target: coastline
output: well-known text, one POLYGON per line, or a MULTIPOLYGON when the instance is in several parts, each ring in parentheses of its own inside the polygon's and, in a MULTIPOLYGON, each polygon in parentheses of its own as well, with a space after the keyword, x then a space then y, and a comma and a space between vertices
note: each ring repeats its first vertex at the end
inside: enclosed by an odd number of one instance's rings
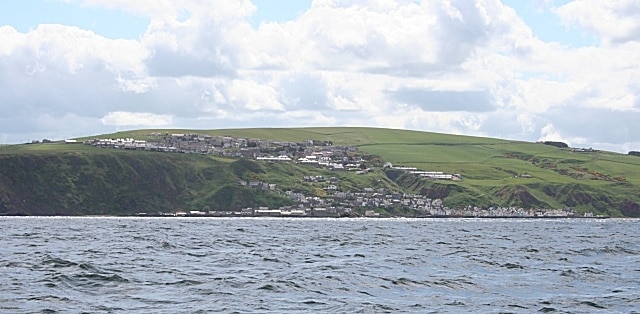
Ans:
POLYGON ((65 217, 72 218, 164 218, 168 219, 193 218, 221 218, 225 219, 248 218, 263 218, 276 219, 280 218, 303 219, 470 219, 522 219, 526 220, 555 219, 614 219, 618 218, 623 219, 640 219, 640 218, 628 217, 592 216, 471 216, 449 215, 435 215, 413 216, 389 216, 385 215, 371 216, 358 215, 342 216, 337 215, 333 216, 291 215, 176 215, 144 214, 122 215, 31 215, 9 214, 0 214, 0 217, 20 217, 65 218, 65 217))

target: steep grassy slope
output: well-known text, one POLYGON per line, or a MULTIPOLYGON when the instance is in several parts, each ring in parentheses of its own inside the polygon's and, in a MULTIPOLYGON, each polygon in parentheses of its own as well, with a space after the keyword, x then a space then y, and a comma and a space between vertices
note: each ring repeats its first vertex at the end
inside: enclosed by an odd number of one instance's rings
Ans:
POLYGON ((0 154, 0 214, 54 215, 101 214, 130 214, 140 212, 172 212, 178 210, 200 209, 206 206, 212 210, 235 209, 260 203, 275 205, 289 204, 289 200, 284 197, 253 190, 239 186, 238 181, 249 173, 234 174, 234 164, 240 161, 220 161, 204 156, 121 151, 117 150, 98 150, 87 153, 45 153, 41 151, 37 154, 0 154), (232 201, 227 201, 228 194, 234 196, 232 201))
MULTIPOLYGON (((397 183, 411 191, 433 196, 446 197, 445 204, 454 207, 470 205, 489 206, 562 207, 568 206, 581 210, 614 215, 640 215, 637 208, 640 201, 640 157, 607 152, 575 152, 539 143, 535 143, 414 131, 371 128, 306 128, 274 129, 202 130, 196 131, 174 130, 158 130, 159 132, 180 133, 192 132, 205 134, 290 141, 315 140, 330 141, 335 145, 356 145, 361 151, 378 156, 396 165, 415 167, 425 171, 442 171, 446 173, 460 173, 464 180, 457 182, 437 182, 405 176, 398 178, 397 183)), ((113 136, 145 137, 154 130, 139 130, 132 132, 124 132, 113 136)))
MULTIPOLYGON (((461 174, 462 181, 434 181, 392 171, 383 176, 381 169, 376 177, 360 177, 345 175, 342 179, 353 187, 378 185, 444 199, 446 206, 457 207, 470 205, 485 206, 562 207, 569 206, 581 210, 612 215, 640 216, 640 157, 604 152, 574 152, 538 143, 534 143, 413 131, 370 128, 272 128, 266 129, 193 130, 139 130, 96 136, 100 138, 121 138, 152 139, 151 133, 192 133, 290 141, 318 140, 331 142, 335 145, 351 145, 396 165, 415 167, 425 171, 438 171, 461 174)), ((16 187, 26 181, 44 182, 28 173, 35 171, 34 162, 19 159, 58 158, 79 158, 86 164, 84 169, 67 160, 54 170, 41 169, 36 172, 53 176, 60 171, 70 173, 50 188, 57 193, 92 186, 87 191, 107 189, 111 194, 91 204, 105 204, 139 186, 128 183, 145 176, 144 187, 160 190, 171 198, 155 198, 149 191, 143 203, 133 196, 125 197, 132 208, 139 209, 155 206, 161 208, 217 206, 239 206, 234 201, 248 204, 256 200, 250 192, 232 182, 239 179, 249 180, 258 178, 295 190, 313 192, 314 188, 295 181, 302 175, 309 172, 308 168, 290 165, 259 164, 260 169, 243 170, 247 165, 230 167, 234 160, 216 160, 211 157, 156 154, 121 155, 112 150, 103 151, 80 145, 43 144, 0 147, 0 156, 3 160, 0 199, 13 199, 16 187), (81 174, 93 168, 92 174, 111 184, 83 182, 81 174), (167 173, 162 180, 147 178, 158 172, 167 173), (6 157, 13 165, 7 170, 6 157), (115 157, 118 161, 99 161, 115 157), (108 174, 108 169, 114 169, 117 174, 108 174), (135 158, 148 158, 139 163, 135 158), (127 188, 117 187, 123 183, 127 188)), ((86 191, 76 196, 57 196, 70 208, 76 208, 92 194, 86 191)), ((21 186, 21 193, 39 193, 38 197, 46 197, 42 191, 33 191, 21 186)))
POLYGON ((42 144, 19 147, 3 147, 0 151, 0 214, 25 215, 109 215, 164 212, 174 212, 180 210, 212 210, 217 211, 238 210, 246 207, 267 206, 271 208, 293 204, 282 192, 290 190, 320 197, 326 184, 303 182, 303 176, 337 176, 345 189, 357 191, 363 187, 384 187, 395 190, 401 189, 379 171, 368 176, 358 176, 352 173, 335 173, 323 169, 292 164, 265 163, 246 159, 235 159, 189 154, 143 152, 112 149, 99 149, 81 145, 42 144), (257 181, 276 184, 276 191, 268 192, 245 186, 241 182, 257 181))

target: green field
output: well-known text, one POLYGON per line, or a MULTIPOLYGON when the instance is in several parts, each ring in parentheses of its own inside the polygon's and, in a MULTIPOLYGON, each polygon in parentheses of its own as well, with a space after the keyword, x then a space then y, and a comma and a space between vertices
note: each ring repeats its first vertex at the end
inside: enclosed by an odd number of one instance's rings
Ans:
MULTIPOLYGON (((462 181, 432 181, 403 175, 393 178, 394 182, 384 182, 387 187, 394 187, 410 192, 446 196, 445 201, 452 206, 478 205, 483 206, 526 206, 559 207, 570 206, 579 210, 592 211, 615 216, 632 212, 640 201, 640 157, 603 151, 589 152, 577 152, 537 143, 404 130, 375 128, 324 127, 320 128, 275 128, 196 130, 172 130, 158 129, 137 130, 79 138, 118 138, 153 139, 152 133, 191 133, 282 141, 303 141, 308 140, 329 141, 336 145, 356 146, 361 152, 373 155, 396 166, 416 167, 421 170, 461 174, 462 181)), ((117 153, 118 150, 99 149, 79 144, 50 143, 40 144, 8 145, 0 147, 0 155, 61 154, 92 154, 117 153)), ((302 170, 293 166, 280 169, 266 169, 263 177, 283 185, 293 176, 284 175, 289 172, 299 175, 302 170)), ((343 177, 354 186, 371 183, 358 178, 343 177)), ((222 158, 216 161, 229 163, 233 160, 222 158)), ((133 154, 155 154, 148 152, 129 152, 133 154)), ((374 178, 382 181, 386 176, 374 178)))
POLYGON ((529 173, 537 180, 561 183, 582 182, 598 185, 603 180, 586 180, 558 173, 557 169, 570 169, 574 167, 586 168, 588 172, 623 178, 627 181, 640 184, 640 157, 608 152, 579 153, 542 144, 526 142, 415 131, 373 128, 276 128, 197 130, 138 130, 97 136, 117 138, 128 137, 140 139, 148 138, 152 132, 191 133, 277 140, 282 141, 301 141, 311 139, 331 142, 335 145, 349 145, 358 147, 361 151, 376 155, 396 165, 411 166, 426 170, 460 173, 470 181, 480 184, 484 181, 507 180, 515 174, 529 173), (517 154, 520 158, 508 155, 517 154))

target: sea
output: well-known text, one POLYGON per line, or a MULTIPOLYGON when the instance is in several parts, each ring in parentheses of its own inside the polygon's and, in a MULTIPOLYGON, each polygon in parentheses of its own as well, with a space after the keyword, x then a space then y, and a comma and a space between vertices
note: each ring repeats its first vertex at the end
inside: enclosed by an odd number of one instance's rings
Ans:
POLYGON ((0 313, 439 313, 640 313, 640 219, 496 219, 236 218, 0 217, 0 313))

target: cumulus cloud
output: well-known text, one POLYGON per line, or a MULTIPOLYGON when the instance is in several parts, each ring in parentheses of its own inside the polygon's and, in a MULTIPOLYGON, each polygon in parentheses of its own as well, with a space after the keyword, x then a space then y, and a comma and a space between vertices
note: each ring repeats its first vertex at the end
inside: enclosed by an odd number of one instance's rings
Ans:
POLYGON ((274 88, 267 86, 261 85, 249 80, 234 80, 230 87, 230 96, 229 101, 238 105, 238 107, 248 110, 255 111, 282 111, 284 108, 281 103, 277 99, 277 94, 274 88))
POLYGON ((635 0, 575 0, 556 9, 557 14, 568 24, 576 24, 584 29, 593 33, 600 37, 606 43, 620 43, 640 40, 640 3, 635 0))
POLYGON ((564 138, 554 126, 550 123, 548 123, 543 127, 541 128, 541 132, 539 140, 542 141, 555 141, 564 142, 568 144, 568 145, 572 145, 572 144, 569 139, 564 138))
POLYGON ((128 112, 119 111, 115 112, 110 112, 100 119, 100 120, 104 125, 121 126, 155 127, 171 125, 172 117, 167 115, 159 115, 150 113, 128 112))
POLYGON ((42 139, 48 133, 58 136, 81 136, 130 127, 160 126, 164 127, 201 128, 340 125, 390 127, 530 140, 551 139, 581 144, 592 142, 622 152, 639 143, 640 77, 637 70, 640 63, 640 8, 635 1, 574 0, 556 8, 550 0, 535 1, 536 10, 553 10, 567 25, 591 32, 602 39, 602 45, 576 48, 541 41, 513 9, 496 0, 398 0, 317 0, 293 21, 252 24, 248 23, 257 8, 250 0, 160 0, 151 2, 139 0, 68 0, 69 5, 89 6, 95 9, 121 10, 147 17, 150 21, 144 35, 137 40, 113 40, 70 25, 41 25, 23 34, 10 26, 0 26, 0 110, 0 140, 15 142, 29 136, 42 139))
POLYGON ((42 25, 27 34, 18 33, 14 28, 4 26, 0 31, 0 35, 4 40, 0 41, 0 83, 6 92, 1 94, 0 99, 9 113, 32 110, 55 112, 70 112, 79 111, 91 112, 93 107, 110 106, 108 95, 117 90, 141 89, 139 80, 148 81, 142 62, 146 56, 145 51, 135 41, 121 40, 108 40, 89 31, 74 27, 58 25, 42 25))
POLYGON ((446 111, 463 111, 476 112, 489 111, 493 109, 492 102, 489 95, 485 92, 481 91, 439 91, 429 90, 403 89, 405 90, 394 91, 390 93, 392 98, 397 102, 416 105, 427 111, 439 112, 446 111))
POLYGON ((357 71, 380 73, 394 73, 408 75, 425 75, 429 72, 458 66, 472 55, 477 45, 482 44, 489 35, 488 26, 490 22, 481 4, 464 1, 423 1, 419 3, 412 1, 368 1, 315 1, 312 8, 295 21, 286 25, 283 30, 299 43, 297 49, 303 53, 298 57, 303 59, 304 66, 322 70, 357 71))

